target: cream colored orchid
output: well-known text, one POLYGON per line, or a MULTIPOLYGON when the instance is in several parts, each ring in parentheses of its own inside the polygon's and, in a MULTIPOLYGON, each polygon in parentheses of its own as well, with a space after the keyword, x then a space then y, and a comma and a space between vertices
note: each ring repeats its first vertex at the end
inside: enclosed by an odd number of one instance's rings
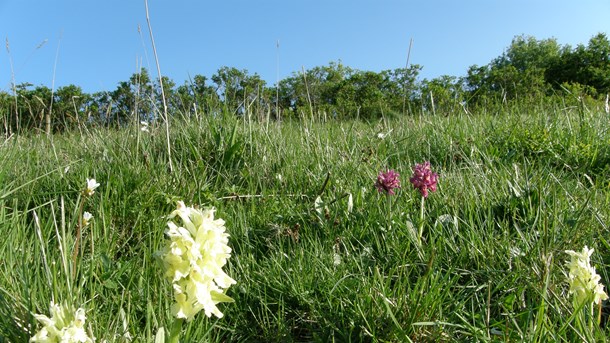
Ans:
POLYGON ((228 259, 232 250, 227 244, 229 235, 225 233, 224 220, 220 219, 214 219, 214 209, 201 210, 186 206, 183 202, 179 200, 177 209, 170 214, 170 220, 179 216, 182 226, 178 225, 172 221, 168 222, 168 227, 165 233, 169 239, 168 243, 158 254, 165 271, 165 276, 173 285, 174 295, 176 302, 172 307, 173 314, 178 318, 183 318, 189 321, 202 309, 209 318, 212 314, 220 318, 223 315, 215 304, 222 302, 230 302, 234 300, 224 294, 227 288, 236 282, 222 270, 228 259))
POLYGON ((87 334, 84 328, 86 318, 84 309, 80 308, 76 311, 71 307, 67 305, 60 306, 51 302, 50 309, 51 318, 44 315, 35 314, 36 319, 43 324, 43 328, 32 337, 30 338, 30 342, 43 342, 82 343, 92 343, 93 341, 87 334))
POLYGON ((586 245, 581 252, 577 252, 570 250, 564 251, 572 257, 566 266, 569 268, 568 281, 570 288, 569 293, 573 295, 574 306, 577 308, 590 303, 600 304, 601 301, 608 299, 608 295, 604 291, 604 287, 600 282, 601 278, 596 272, 595 267, 590 265, 590 257, 595 249, 589 249, 586 245))

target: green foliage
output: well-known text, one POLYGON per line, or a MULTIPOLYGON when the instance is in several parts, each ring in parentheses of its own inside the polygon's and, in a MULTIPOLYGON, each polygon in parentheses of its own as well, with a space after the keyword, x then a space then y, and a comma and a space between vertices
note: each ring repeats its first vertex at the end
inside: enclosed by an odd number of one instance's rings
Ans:
POLYGON ((444 75, 431 80, 424 80, 420 88, 421 94, 420 100, 422 107, 433 114, 440 113, 454 113, 465 109, 465 94, 459 81, 456 77, 444 75))
POLYGON ((579 84, 588 88, 587 94, 594 97, 608 93, 610 89, 607 76, 610 72, 610 42, 605 34, 600 33, 592 38, 587 46, 580 45, 573 49, 569 46, 560 47, 555 39, 537 40, 530 36, 519 36, 514 39, 511 44, 501 56, 493 60, 485 67, 471 66, 465 79, 466 88, 470 93, 471 99, 478 104, 485 104, 488 100, 505 102, 510 101, 523 102, 554 94, 551 90, 562 90, 566 84, 579 84))
POLYGON ((227 112, 231 112, 238 115, 250 116, 252 112, 257 114, 261 112, 261 107, 265 105, 265 99, 261 97, 266 83, 257 75, 248 75, 248 70, 239 70, 235 68, 222 67, 211 77, 212 81, 216 84, 216 88, 220 93, 221 98, 224 103, 224 108, 227 112))
POLYGON ((226 272, 238 281, 227 293, 236 303, 222 305, 223 319, 209 319, 202 315, 183 325, 182 341, 264 341, 269 342, 334 341, 451 342, 460 341, 608 341, 608 331, 597 326, 586 329, 577 326, 565 279, 565 249, 579 250, 585 245, 596 249, 592 259, 604 284, 608 284, 608 181, 610 130, 607 114, 589 108, 541 104, 537 107, 514 106, 503 112, 465 114, 462 108, 449 112, 451 101, 438 114, 366 122, 355 120, 321 122, 289 120, 258 124, 228 113, 182 120, 172 116, 170 139, 175 172, 168 172, 164 131, 153 122, 145 133, 135 123, 118 129, 94 128, 45 136, 13 136, 0 146, 0 229, 4 233, 0 246, 0 341, 23 342, 38 328, 33 313, 46 313, 50 299, 69 300, 87 309, 87 324, 98 340, 147 342, 163 336, 161 328, 172 328, 171 290, 152 254, 162 246, 167 217, 180 198, 190 205, 216 206, 216 216, 225 220, 233 251, 226 272), (418 250, 412 231, 419 223, 420 197, 407 181, 413 164, 429 160, 440 176, 438 189, 426 199, 423 249, 418 250), (95 216, 90 227, 84 230, 76 277, 71 277, 70 261, 85 179, 93 177, 102 184, 83 206, 95 216), (374 189, 375 176, 383 168, 393 168, 401 174, 402 186, 388 208, 387 198, 374 189), (354 201, 351 213, 347 207, 349 194, 354 201), (323 205, 315 208, 318 195, 323 205))
POLYGON ((519 36, 514 38, 511 44, 501 56, 495 59, 486 67, 480 67, 474 66, 469 69, 466 79, 467 87, 476 98, 493 96, 504 102, 520 98, 532 98, 536 99, 547 93, 547 83, 545 79, 545 73, 552 62, 556 60, 560 48, 555 39, 537 40, 530 36, 519 36))
POLYGON ((547 73, 547 81, 556 87, 564 83, 578 83, 592 88, 599 94, 606 94, 610 92, 610 81, 607 76, 610 72, 610 41, 605 33, 600 33, 591 38, 587 46, 581 44, 573 49, 568 46, 563 49, 559 58, 552 60, 552 64, 547 73))

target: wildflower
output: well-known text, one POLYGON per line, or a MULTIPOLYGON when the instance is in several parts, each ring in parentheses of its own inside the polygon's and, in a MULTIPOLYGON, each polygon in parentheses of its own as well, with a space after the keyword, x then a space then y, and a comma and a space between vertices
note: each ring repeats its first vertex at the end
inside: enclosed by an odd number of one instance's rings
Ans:
POLYGON ((340 265, 342 261, 341 255, 340 255, 337 253, 333 253, 333 265, 336 266, 340 265))
POLYGON ((377 138, 381 140, 386 139, 384 138, 390 135, 390 134, 393 130, 392 129, 387 132, 386 133, 382 132, 377 133, 377 138))
POLYGON ((389 195, 395 195, 394 189, 401 188, 400 183, 399 177, 399 173, 398 173, 393 170, 388 169, 385 173, 381 171, 378 176, 376 181, 375 186, 380 193, 385 191, 389 195))
POLYGON ((82 225, 83 227, 89 225, 92 219, 93 219, 93 215, 90 213, 86 211, 85 211, 83 215, 82 221, 82 225))
POLYGON ((596 272, 595 267, 590 265, 590 257, 595 249, 589 249, 586 245, 581 252, 577 252, 570 250, 564 251, 571 256, 570 261, 566 264, 569 268, 568 281, 570 288, 569 293, 574 295, 574 306, 577 308, 581 307, 588 302, 592 302, 599 305, 602 300, 608 299, 608 295, 603 291, 603 285, 599 283, 601 278, 596 272))
POLYGON ((314 207, 319 216, 322 216, 324 213, 324 203, 321 197, 320 196, 316 197, 316 198, 314 202, 314 207))
POLYGON ((145 121, 141 121, 140 124, 142 125, 140 129, 143 132, 150 132, 149 129, 149 123, 145 121))
POLYGON ((78 343, 92 343, 93 341, 87 334, 84 329, 84 325, 86 318, 84 309, 80 308, 76 311, 71 307, 67 305, 60 306, 51 302, 50 307, 51 318, 44 315, 35 314, 35 318, 44 325, 42 329, 30 338, 30 342, 55 342, 78 343))
POLYGON ((172 284, 176 303, 172 307, 173 314, 178 318, 183 318, 189 321, 202 309, 209 318, 213 314, 219 318, 223 316, 216 304, 222 302, 230 302, 234 300, 224 294, 225 290, 236 281, 227 275, 222 269, 230 255, 232 249, 227 245, 229 235, 225 233, 224 220, 220 219, 214 219, 214 209, 201 210, 186 206, 183 202, 179 200, 177 209, 170 214, 169 218, 180 217, 183 226, 179 226, 172 221, 168 222, 168 228, 165 232, 169 238, 169 242, 158 254, 164 268, 166 277, 172 284))
POLYGON ((435 192, 438 180, 438 176, 437 173, 433 173, 430 168, 430 163, 431 162, 427 161, 422 164, 416 164, 413 169, 413 174, 410 180, 414 188, 419 190, 421 194, 424 198, 428 198, 428 191, 435 192))
POLYGON ((347 213, 351 213, 353 209, 353 197, 351 193, 350 192, 348 196, 347 207, 347 213))
POLYGON ((91 196, 94 194, 94 190, 101 185, 95 181, 97 180, 93 179, 88 179, 87 177, 87 183, 84 193, 87 196, 91 196))

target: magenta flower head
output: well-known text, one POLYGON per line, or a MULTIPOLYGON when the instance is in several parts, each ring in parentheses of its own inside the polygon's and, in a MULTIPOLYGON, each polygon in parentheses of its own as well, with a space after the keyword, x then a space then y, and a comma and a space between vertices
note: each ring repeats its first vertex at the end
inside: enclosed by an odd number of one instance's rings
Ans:
POLYGON ((413 169, 413 174, 410 180, 414 188, 419 190, 421 194, 424 198, 428 198, 428 191, 432 192, 436 191, 436 187, 438 180, 438 174, 431 171, 430 167, 430 163, 431 162, 427 161, 422 164, 416 164, 413 169))
POLYGON ((380 193, 384 192, 389 195, 395 195, 394 189, 400 188, 399 173, 389 169, 385 172, 380 172, 378 176, 376 181, 375 186, 380 193))

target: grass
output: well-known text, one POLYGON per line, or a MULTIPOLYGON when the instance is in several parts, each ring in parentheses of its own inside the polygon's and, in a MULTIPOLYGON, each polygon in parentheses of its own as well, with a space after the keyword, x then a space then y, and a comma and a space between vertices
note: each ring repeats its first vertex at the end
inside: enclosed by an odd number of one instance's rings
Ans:
POLYGON ((156 126, 148 134, 133 126, 119 131, 94 128, 58 136, 16 136, 4 142, 0 148, 0 260, 0 342, 25 342, 38 328, 33 313, 47 314, 50 300, 72 302, 87 309, 87 327, 102 342, 151 342, 161 327, 171 328, 171 289, 153 255, 163 245, 167 216, 175 207, 175 201, 217 207, 216 215, 225 219, 233 253, 225 269, 238 282, 227 291, 236 303, 219 304, 225 318, 207 318, 201 313, 183 327, 182 342, 352 342, 493 342, 516 341, 537 342, 608 341, 607 330, 598 326, 584 329, 578 326, 567 288, 564 249, 581 250, 584 245, 595 248, 592 260, 605 285, 610 281, 608 231, 610 121, 606 113, 547 107, 487 114, 407 117, 368 123, 358 121, 255 123, 229 117, 205 117, 187 122, 175 120, 171 123, 172 174, 169 170, 164 128, 156 126), (440 176, 439 189, 426 200, 423 248, 419 252, 413 232, 420 224, 420 196, 407 181, 413 165, 429 159, 440 176), (83 207, 95 216, 92 225, 84 229, 76 271, 70 268, 85 178, 95 178, 101 185, 83 207), (402 189, 393 197, 389 216, 386 198, 372 187, 378 172, 389 167, 401 173, 402 189), (346 211, 349 193, 353 199, 353 211, 346 211), (315 206, 317 196, 323 205, 315 206))

